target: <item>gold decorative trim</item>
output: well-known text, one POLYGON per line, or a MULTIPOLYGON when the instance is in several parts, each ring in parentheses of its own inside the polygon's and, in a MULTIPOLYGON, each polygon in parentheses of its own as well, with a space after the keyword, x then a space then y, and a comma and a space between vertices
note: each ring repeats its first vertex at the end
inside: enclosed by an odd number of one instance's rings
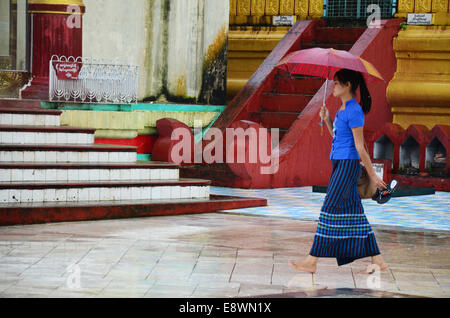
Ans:
POLYGON ((296 0, 295 10, 295 14, 303 19, 306 19, 307 15, 308 17, 309 1, 307 0, 296 0))
POLYGON ((273 16, 281 15, 296 16, 297 20, 312 19, 322 18, 323 14, 323 0, 228 0, 230 3, 230 25, 248 24, 261 26, 262 25, 271 25, 273 16))
POLYGON ((323 0, 310 0, 309 5, 309 16, 315 18, 321 18, 323 15, 323 0))
POLYGON ((83 0, 29 0, 29 4, 37 4, 56 5, 72 5, 85 6, 83 2, 83 0))
POLYGON ((236 16, 237 14, 237 0, 230 0, 230 16, 236 16))
POLYGON ((251 11, 253 16, 264 16, 265 12, 265 0, 256 0, 252 1, 252 6, 251 11))
POLYGON ((449 2, 448 0, 433 0, 432 5, 432 13, 441 12, 445 13, 448 12, 449 2))
POLYGON ((294 15, 294 1, 296 0, 280 0, 280 7, 279 9, 280 15, 294 15))
POLYGON ((248 0, 238 0, 237 5, 237 15, 240 16, 250 16, 251 14, 251 2, 248 0))
POLYGON ((416 0, 415 3, 415 12, 418 13, 427 13, 431 12, 431 8, 432 4, 431 5, 431 0, 416 0))
POLYGON ((280 1, 278 0, 266 0, 266 15, 279 15, 280 9, 280 1))
POLYGON ((398 5, 398 12, 401 13, 412 13, 414 10, 414 0, 399 0, 398 5))
POLYGON ((6 71, 0 71, 0 97, 15 98, 19 97, 19 90, 29 81, 30 74, 26 72, 6 71))

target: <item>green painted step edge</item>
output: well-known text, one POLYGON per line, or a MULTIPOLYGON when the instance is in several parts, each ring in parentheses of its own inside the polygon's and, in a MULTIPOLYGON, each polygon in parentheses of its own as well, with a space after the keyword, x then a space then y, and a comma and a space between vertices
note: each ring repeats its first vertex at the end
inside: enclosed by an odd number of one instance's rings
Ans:
POLYGON ((218 113, 211 121, 211 123, 206 127, 202 130, 201 134, 198 134, 194 136, 194 142, 197 143, 201 141, 208 131, 214 124, 221 114, 222 113, 218 113))
POLYGON ((137 154, 137 161, 152 161, 152 157, 151 154, 137 154))
POLYGON ((88 103, 84 104, 80 103, 65 103, 45 102, 41 102, 41 108, 46 109, 71 110, 98 111, 117 111, 121 112, 144 111, 163 111, 186 112, 217 112, 222 113, 227 106, 213 105, 193 105, 171 104, 92 104, 88 103))

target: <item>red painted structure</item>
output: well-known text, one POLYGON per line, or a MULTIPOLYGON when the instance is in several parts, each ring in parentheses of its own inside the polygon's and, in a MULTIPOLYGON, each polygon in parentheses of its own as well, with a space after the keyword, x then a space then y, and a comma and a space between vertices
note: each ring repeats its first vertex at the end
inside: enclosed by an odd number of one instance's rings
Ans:
POLYGON ((368 141, 368 147, 370 150, 370 154, 373 159, 374 155, 374 143, 378 141, 383 136, 387 137, 394 145, 392 162, 394 171, 399 171, 399 165, 400 157, 399 159, 400 147, 404 141, 404 137, 406 132, 400 125, 391 123, 386 123, 381 129, 376 131, 370 138, 368 141))
POLYGON ((0 99, 0 108, 9 109, 28 109, 26 110, 32 109, 41 110, 41 101, 39 100, 25 100, 5 99, 0 99))
MULTIPOLYGON (((22 98, 27 99, 33 99, 48 100, 49 72, 49 61, 53 55, 66 56, 66 57, 73 56, 75 57, 82 56, 82 27, 70 27, 71 23, 67 24, 68 20, 74 18, 67 12, 71 12, 68 5, 30 3, 29 8, 32 38, 31 49, 32 60, 31 67, 31 74, 33 78, 31 86, 26 89, 22 92, 22 98)), ((79 16, 81 23, 82 15, 85 11, 85 7, 80 5, 80 11, 79 16)))
POLYGON ((2 216, 0 220, 0 226, 20 225, 59 222, 68 222, 92 220, 116 219, 142 217, 210 213, 225 209, 235 209, 267 205, 267 200, 262 198, 248 198, 229 196, 211 195, 209 199, 204 200, 194 199, 186 199, 181 202, 165 201, 167 202, 144 202, 128 201, 116 202, 72 203, 46 203, 43 207, 36 204, 27 204, 2 207, 2 216))
MULTIPOLYGON (((301 49, 313 47, 332 47, 338 49, 349 49, 351 53, 370 61, 377 69, 386 81, 370 83, 369 88, 372 94, 373 106, 372 111, 366 118, 365 136, 368 142, 379 128, 392 121, 392 114, 386 99, 386 87, 396 71, 396 60, 392 45, 393 37, 398 33, 401 20, 382 20, 380 29, 342 28, 329 28, 322 20, 298 22, 286 35, 259 68, 241 91, 230 103, 213 126, 225 133, 225 129, 233 126, 244 127, 248 126, 247 121, 252 121, 267 128, 281 128, 279 167, 278 172, 270 175, 263 175, 253 165, 251 169, 244 164, 238 169, 236 165, 226 167, 222 164, 186 167, 181 170, 182 177, 199 177, 212 179, 214 185, 248 188, 277 188, 327 184, 331 173, 331 165, 329 157, 332 137, 326 132, 321 136, 319 112, 321 107, 325 86, 321 80, 305 77, 293 80, 278 72, 273 68, 281 59, 291 52, 301 49)), ((341 102, 332 96, 332 83, 328 88, 327 105, 332 116, 336 114, 341 102)))
POLYGON ((390 175, 397 180, 398 180, 399 184, 404 185, 413 186, 421 188, 429 188, 434 187, 436 191, 441 191, 450 192, 450 185, 449 178, 426 177, 416 176, 412 176, 397 174, 390 175))
POLYGON ((425 159, 426 155, 425 154, 426 148, 429 144, 431 140, 429 136, 430 132, 426 126, 422 125, 411 125, 407 130, 404 137, 404 143, 411 137, 418 143, 420 148, 419 167, 419 172, 425 172, 425 159))
MULTIPOLYGON (((436 138, 438 139, 445 149, 447 157, 446 160, 446 166, 445 173, 450 176, 450 126, 444 125, 437 125, 431 130, 429 138, 431 142, 432 141, 436 138)), ((449 191, 450 191, 450 184, 448 184, 449 191)))
POLYGON ((152 153, 153 146, 157 138, 157 136, 144 135, 140 135, 135 138, 131 139, 119 139, 99 138, 95 138, 95 144, 110 144, 114 145, 133 146, 137 147, 137 154, 148 154, 152 153))
MULTIPOLYGON (((152 160, 156 161, 171 162, 175 162, 172 151, 173 147, 178 144, 178 140, 172 140, 172 132, 179 128, 184 132, 190 134, 186 138, 190 138, 190 146, 192 151, 188 154, 180 153, 177 155, 184 156, 184 155, 189 156, 188 163, 193 163, 194 136, 190 128, 186 125, 174 119, 159 119, 156 124, 159 135, 157 140, 154 145, 152 153, 152 160)), ((184 137, 180 137, 183 141, 184 137)))
MULTIPOLYGON (((397 124, 387 123, 382 129, 376 132, 368 142, 372 149, 374 148, 374 143, 385 135, 394 145, 393 153, 392 170, 386 171, 385 180, 397 179, 402 185, 411 185, 419 187, 433 187, 438 191, 450 191, 450 162, 449 158, 450 144, 450 126, 442 125, 436 125, 431 131, 426 127, 422 125, 410 125, 406 131, 397 124), (418 144, 420 149, 419 160, 419 175, 408 175, 399 172, 399 166, 400 148, 409 138, 413 138, 418 144), (446 154, 446 158, 445 177, 430 176, 430 171, 426 166, 426 149, 435 138, 438 140, 445 150, 446 154)), ((372 162, 384 162, 386 167, 390 166, 391 160, 375 160, 372 162)))

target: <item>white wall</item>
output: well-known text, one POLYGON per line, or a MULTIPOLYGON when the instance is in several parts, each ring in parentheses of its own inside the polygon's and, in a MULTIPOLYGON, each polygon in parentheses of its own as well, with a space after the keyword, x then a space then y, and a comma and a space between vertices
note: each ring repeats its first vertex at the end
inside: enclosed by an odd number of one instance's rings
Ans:
POLYGON ((180 1, 172 0, 171 4, 169 30, 168 75, 167 88, 171 94, 178 96, 182 93, 186 96, 198 98, 201 90, 203 75, 203 67, 210 45, 217 42, 218 38, 224 38, 219 35, 224 32, 228 35, 229 15, 229 1, 219 0, 198 0, 180 1))
POLYGON ((119 62, 124 63, 137 64, 140 68, 139 98, 150 97, 158 97, 165 89, 170 95, 185 98, 198 98, 201 90, 202 82, 202 69, 205 56, 211 43, 216 41, 219 32, 228 32, 229 1, 219 0, 100 0, 83 0, 86 7, 86 13, 83 18, 83 56, 99 58, 117 58, 119 62))
POLYGON ((145 83, 144 54, 147 45, 146 41, 145 22, 149 9, 148 1, 144 0, 132 0, 128 1, 118 0, 83 0, 86 7, 86 12, 83 16, 83 57, 100 58, 115 60, 121 64, 131 64, 140 66, 139 73, 140 77, 139 96, 144 95, 143 83, 145 83))
POLYGON ((0 55, 4 55, 5 56, 9 55, 9 50, 10 28, 10 9, 9 0, 0 0, 0 55))

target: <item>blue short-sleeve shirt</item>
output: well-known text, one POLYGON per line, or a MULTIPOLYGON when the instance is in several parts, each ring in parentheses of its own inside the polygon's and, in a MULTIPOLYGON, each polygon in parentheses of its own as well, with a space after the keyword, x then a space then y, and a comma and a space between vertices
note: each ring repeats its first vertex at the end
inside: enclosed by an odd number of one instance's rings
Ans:
POLYGON ((330 155, 330 159, 335 160, 354 159, 359 161, 360 157, 355 145, 352 128, 363 127, 365 123, 365 117, 362 109, 358 102, 354 98, 351 100, 346 102, 345 110, 340 110, 336 115, 334 122, 333 138, 331 154, 330 155))

